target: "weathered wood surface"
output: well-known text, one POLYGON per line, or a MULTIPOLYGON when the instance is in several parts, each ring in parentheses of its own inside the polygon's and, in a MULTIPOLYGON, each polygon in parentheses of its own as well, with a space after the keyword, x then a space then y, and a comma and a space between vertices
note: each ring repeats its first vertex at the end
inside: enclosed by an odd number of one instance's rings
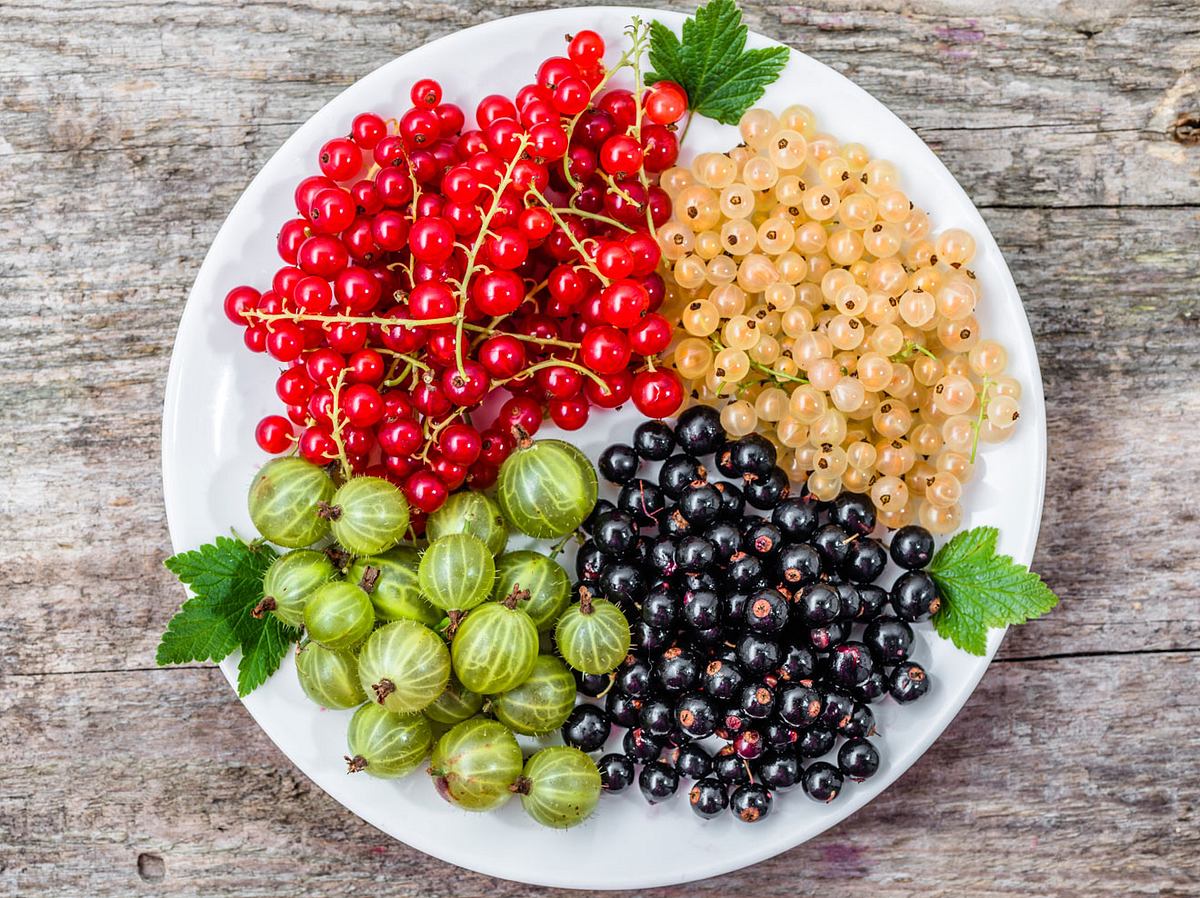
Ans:
MULTIPOLYGON (((181 594, 158 564, 168 548, 157 467, 160 403, 174 328, 188 288, 210 240, 239 192, 282 140, 340 88, 406 49, 464 26, 545 3, 306 1, 7 0, 0 8, 0 512, 7 540, 0 558, 0 894, 28 896, 526 895, 536 891, 455 870, 379 835, 310 785, 262 735, 212 668, 153 670, 153 645, 181 594)), ((976 695, 940 741, 892 790, 827 835, 752 869, 687 888, 685 893, 791 895, 829 888, 844 896, 1193 895, 1200 893, 1200 758, 1193 713, 1200 682, 1200 565, 1193 451, 1200 411, 1200 22, 1194 0, 1026 3, 1021 0, 864 0, 796 5, 746 2, 750 22, 853 77, 923 133, 980 206, 1015 272, 1041 352, 1049 411, 1051 468, 1037 566, 1066 601, 1053 616, 1012 633, 976 695)))

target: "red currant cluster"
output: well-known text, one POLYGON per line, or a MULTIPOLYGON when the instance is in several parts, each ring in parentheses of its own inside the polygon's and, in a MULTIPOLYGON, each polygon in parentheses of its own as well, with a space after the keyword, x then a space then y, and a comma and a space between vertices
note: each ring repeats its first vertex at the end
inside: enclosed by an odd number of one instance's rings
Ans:
POLYGON ((686 112, 686 94, 670 81, 643 88, 639 63, 647 41, 644 28, 634 25, 631 48, 611 70, 603 66, 604 41, 589 30, 571 37, 567 57, 550 57, 514 99, 488 95, 476 108, 477 129, 466 130, 463 110, 443 100, 441 85, 427 78, 412 87, 412 108, 391 122, 368 112, 354 119, 349 136, 332 139, 319 150, 320 175, 305 178, 294 191, 299 217, 286 222, 277 237, 282 266, 266 292, 238 286, 225 299, 225 315, 243 327, 246 347, 287 364, 275 386, 288 414, 267 417, 258 425, 257 442, 267 452, 297 451, 317 464, 340 461, 345 474, 366 472, 387 477, 404 489, 414 507, 428 514, 464 483, 486 488, 514 446, 517 426, 532 435, 546 415, 563 430, 582 427, 592 406, 611 408, 630 400, 648 417, 665 417, 680 407, 683 387, 674 372, 653 363, 671 340, 671 325, 657 310, 665 295, 655 230, 670 218, 670 200, 655 180, 679 155, 674 125, 686 112), (500 386, 511 394, 490 426, 471 419, 483 400, 500 386), (605 88, 614 72, 633 68, 636 90, 605 88))

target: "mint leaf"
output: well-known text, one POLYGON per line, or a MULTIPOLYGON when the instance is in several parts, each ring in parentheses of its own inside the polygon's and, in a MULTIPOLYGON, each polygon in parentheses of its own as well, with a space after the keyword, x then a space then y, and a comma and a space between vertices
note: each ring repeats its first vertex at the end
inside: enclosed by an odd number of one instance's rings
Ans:
POLYGON ((971 654, 985 655, 988 629, 1023 623, 1045 614, 1057 605, 1058 599, 1037 574, 1018 564, 1009 556, 996 554, 998 531, 993 527, 978 527, 958 534, 939 550, 928 568, 942 598, 942 606, 932 619, 937 633, 971 654))
POLYGON ((218 663, 239 646, 244 653, 239 668, 239 693, 244 695, 263 682, 275 669, 295 634, 270 615, 256 620, 251 613, 262 597, 262 580, 278 553, 263 544, 247 544, 228 537, 217 537, 213 543, 168 558, 163 564, 194 592, 169 623, 156 652, 156 662, 161 665, 211 660, 218 663))
POLYGON ((651 22, 651 43, 649 60, 654 70, 648 77, 648 81, 669 80, 677 82, 686 90, 692 112, 712 118, 724 124, 736 124, 742 114, 762 96, 766 86, 775 81, 790 57, 787 48, 777 47, 745 51, 748 29, 742 22, 742 14, 733 0, 711 0, 683 24, 681 41, 661 22, 651 22))

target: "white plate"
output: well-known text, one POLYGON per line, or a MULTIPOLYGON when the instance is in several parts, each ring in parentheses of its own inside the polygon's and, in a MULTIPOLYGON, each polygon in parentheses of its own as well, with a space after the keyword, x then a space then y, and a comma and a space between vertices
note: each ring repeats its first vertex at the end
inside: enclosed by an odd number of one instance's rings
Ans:
MULTIPOLYGON (((991 659, 963 654, 922 626, 915 658, 931 669, 933 686, 925 700, 902 709, 889 701, 878 704, 883 767, 870 782, 849 785, 833 805, 818 805, 797 792, 780 797, 770 818, 750 827, 729 816, 703 823, 685 807, 686 798, 649 808, 635 789, 621 797, 606 797, 594 819, 568 832, 543 829, 527 819, 515 801, 496 814, 474 815, 454 809, 437 797, 423 775, 392 783, 344 773, 344 729, 350 713, 317 710, 296 684, 292 661, 243 703, 273 741, 304 773, 359 817, 421 851, 483 873, 540 885, 586 888, 639 888, 684 882, 735 870, 795 846, 845 818, 881 792, 914 762, 948 725, 974 689, 991 659)), ((677 13, 605 7, 540 12, 494 21, 442 38, 389 63, 348 88, 304 124, 269 161, 243 194, 214 240, 186 304, 171 361, 164 412, 163 441, 164 495, 174 549, 191 549, 232 528, 253 533, 245 506, 246 487, 265 458, 254 444, 253 427, 261 416, 279 411, 272 386, 278 366, 266 357, 250 355, 220 309, 225 291, 239 283, 268 284, 277 265, 274 234, 293 215, 292 190, 298 180, 314 171, 317 150, 326 139, 346 132, 353 116, 364 109, 398 115, 416 78, 434 76, 470 115, 478 98, 496 90, 511 95, 533 76, 538 60, 563 51, 563 35, 589 26, 607 38, 611 60, 631 15, 658 19, 677 30, 685 18, 677 13)), ((1035 350, 1019 296, 997 246, 968 197, 927 146, 884 106, 832 69, 794 50, 787 68, 762 101, 770 109, 801 102, 816 110, 821 128, 897 163, 911 198, 931 214, 936 227, 963 226, 975 236, 979 247, 974 265, 984 289, 980 318, 986 333, 1001 338, 1010 352, 1010 369, 1025 387, 1019 434, 1006 445, 987 447, 967 495, 965 525, 998 525, 1002 549, 1026 564, 1032 559, 1040 519, 1045 467, 1044 401, 1035 350)), ((637 416, 630 410, 593 417, 593 424, 570 438, 595 457, 612 434, 629 433, 637 416)), ((698 120, 688 137, 689 151, 726 149, 739 141, 735 130, 698 120)), ((232 678, 236 660, 228 658, 221 667, 232 678)), ((993 654, 1003 634, 994 631, 989 646, 993 654)), ((775 43, 752 34, 751 47, 775 43)))

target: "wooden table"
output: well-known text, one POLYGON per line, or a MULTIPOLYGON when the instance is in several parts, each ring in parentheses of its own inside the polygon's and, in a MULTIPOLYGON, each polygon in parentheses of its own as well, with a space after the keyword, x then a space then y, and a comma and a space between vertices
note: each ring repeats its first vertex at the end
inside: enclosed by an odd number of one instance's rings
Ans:
MULTIPOLYGON (((313 787, 262 735, 212 666, 157 670, 153 648, 182 591, 159 564, 169 550, 158 472, 160 409, 171 343, 186 294, 215 231, 247 182, 286 136, 340 89, 403 51, 467 25, 546 4, 421 0, 183 0, 9 0, 0 6, 0 396, 0 505, 4 519, 0 579, 0 894, 30 896, 530 895, 535 890, 457 870, 382 836, 313 787)), ((755 0, 746 4, 750 23, 844 72, 893 108, 937 150, 981 209, 1012 266, 1038 339, 1049 409, 1051 467, 1037 566, 1065 601, 1054 615, 1011 634, 973 699, 932 750, 874 804, 820 838, 747 871, 655 894, 901 896, 1191 896, 1200 893, 1200 763, 1195 712, 1200 683, 1200 568, 1195 449, 1200 412, 1200 13, 1194 0, 1071 0, 1056 4, 1003 0, 822 0, 804 7, 755 0)))

